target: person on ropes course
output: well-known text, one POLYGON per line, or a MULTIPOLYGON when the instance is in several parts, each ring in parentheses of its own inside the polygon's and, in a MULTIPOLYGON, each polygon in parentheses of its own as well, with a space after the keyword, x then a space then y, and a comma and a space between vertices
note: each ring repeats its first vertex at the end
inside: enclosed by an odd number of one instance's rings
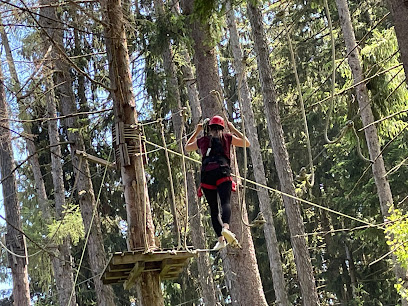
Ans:
POLYGON ((229 229, 229 225, 231 213, 230 196, 231 198, 231 190, 235 188, 235 183, 231 178, 230 157, 231 145, 242 147, 250 147, 249 140, 240 132, 227 119, 227 125, 231 133, 224 132, 225 125, 224 120, 221 116, 216 115, 210 119, 206 119, 203 123, 198 124, 193 134, 188 140, 185 147, 186 151, 193 151, 199 149, 202 155, 201 182, 199 190, 199 196, 201 196, 201 190, 202 190, 210 207, 211 219, 214 230, 218 237, 218 241, 213 250, 219 250, 225 247, 228 243, 232 246, 240 245, 234 235, 229 229), (217 195, 220 197, 221 217, 220 216, 217 195), (204 130, 204 136, 197 138, 198 134, 204 130))

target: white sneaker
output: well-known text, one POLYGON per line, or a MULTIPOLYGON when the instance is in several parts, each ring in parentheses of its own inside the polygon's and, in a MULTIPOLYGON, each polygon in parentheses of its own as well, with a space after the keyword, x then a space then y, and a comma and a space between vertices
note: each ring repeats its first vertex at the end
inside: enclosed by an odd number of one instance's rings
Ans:
POLYGON ((220 241, 217 242, 213 249, 214 250, 218 250, 222 249, 226 247, 227 243, 224 239, 223 241, 220 242, 220 241))
POLYGON ((229 245, 230 243, 232 247, 240 247, 240 245, 237 239, 236 238, 235 234, 233 233, 229 230, 225 228, 223 228, 221 233, 227 241, 229 245))

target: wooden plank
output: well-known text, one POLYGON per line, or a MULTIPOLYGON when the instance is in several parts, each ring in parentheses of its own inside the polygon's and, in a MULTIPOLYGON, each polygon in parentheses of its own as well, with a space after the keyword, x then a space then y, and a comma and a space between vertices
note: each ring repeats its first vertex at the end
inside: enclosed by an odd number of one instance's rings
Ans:
POLYGON ((143 262, 137 262, 134 266, 134 267, 131 271, 128 278, 124 283, 123 285, 125 290, 129 290, 135 283, 137 278, 143 271, 145 267, 145 263, 143 262))
POLYGON ((127 254, 123 253, 121 254, 114 254, 114 255, 111 260, 112 265, 116 266, 117 265, 129 264, 133 264, 137 262, 142 261, 142 254, 127 254))
POLYGON ((137 251, 119 252, 113 254, 108 265, 106 267, 104 273, 101 278, 104 284, 107 284, 125 282, 124 286, 125 289, 130 288, 134 285, 138 276, 144 272, 160 272, 161 279, 169 279, 176 278, 182 270, 188 259, 194 257, 195 255, 186 251, 177 251, 173 250, 152 252, 144 254, 144 250, 137 251))
POLYGON ((156 252, 148 254, 129 252, 128 253, 116 254, 112 257, 111 261, 113 265, 126 264, 134 263, 140 261, 147 262, 162 261, 165 259, 181 259, 186 260, 195 256, 193 254, 186 251, 178 251, 173 253, 171 252, 162 251, 160 252, 156 252))

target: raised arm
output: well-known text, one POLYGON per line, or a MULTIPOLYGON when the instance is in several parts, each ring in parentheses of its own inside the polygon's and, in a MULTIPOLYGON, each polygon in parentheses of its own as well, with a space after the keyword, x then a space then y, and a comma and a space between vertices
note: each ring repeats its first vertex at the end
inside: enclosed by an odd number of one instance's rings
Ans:
POLYGON ((227 123, 233 137, 232 138, 232 145, 240 147, 249 147, 250 145, 250 143, 247 137, 243 135, 240 131, 237 130, 231 122, 227 121, 227 123))
POLYGON ((197 125, 193 134, 188 140, 185 146, 185 150, 188 151, 193 151, 198 149, 197 142, 197 137, 199 133, 203 130, 203 124, 201 123, 197 124, 197 125))

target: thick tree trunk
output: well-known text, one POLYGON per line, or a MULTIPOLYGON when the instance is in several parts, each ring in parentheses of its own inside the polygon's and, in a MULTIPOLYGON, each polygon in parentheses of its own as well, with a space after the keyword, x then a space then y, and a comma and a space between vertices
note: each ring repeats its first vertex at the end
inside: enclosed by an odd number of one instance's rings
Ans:
MULTIPOLYGON (((183 151, 185 140, 181 138, 184 134, 184 119, 182 111, 182 107, 177 76, 177 69, 172 59, 173 57, 170 43, 165 49, 163 53, 163 62, 169 82, 169 86, 168 90, 170 99, 173 106, 173 114, 172 119, 177 141, 182 143, 183 151)), ((205 234, 201 216, 199 212, 199 202, 197 199, 194 174, 189 164, 186 165, 187 175, 187 193, 189 224, 191 229, 192 241, 195 248, 205 248, 205 234)), ((199 281, 203 299, 204 305, 216 305, 216 298, 211 267, 208 254, 201 252, 197 255, 198 273, 197 277, 199 281)), ((158 15, 164 15, 163 3, 160 1, 155 1, 155 5, 158 15)), ((194 94, 193 88, 188 89, 190 98, 193 99, 198 96, 196 91, 194 94)), ((196 113, 201 110, 199 104, 191 108, 196 113)), ((182 153, 185 154, 184 150, 182 153)))
POLYGON ((407 85, 408 83, 408 26, 407 28, 408 20, 408 0, 388 0, 388 5, 392 16, 394 21, 394 25, 397 38, 402 61, 405 72, 407 85))
MULTIPOLYGON (((357 98, 360 110, 360 115, 364 127, 374 122, 374 118, 370 104, 368 91, 366 85, 363 81, 364 77, 359 55, 358 48, 356 48, 356 41, 349 10, 348 5, 346 0, 336 0, 336 4, 338 9, 340 22, 348 56, 348 62, 351 69, 354 81, 357 98)), ((390 214, 389 210, 393 203, 392 192, 388 181, 386 177, 386 171, 381 151, 377 130, 375 125, 371 125, 364 130, 370 157, 373 162, 372 166, 372 170, 380 203, 381 212, 385 220, 390 214)), ((407 271, 398 264, 393 256, 394 264, 394 268, 397 279, 407 280, 407 271)), ((408 305, 408 301, 404 298, 403 305, 408 305)))
MULTIPOLYGON (((98 276, 104 269, 106 265, 106 261, 99 216, 95 207, 96 203, 90 173, 89 166, 86 160, 80 161, 75 152, 77 150, 85 151, 83 140, 81 135, 71 130, 78 127, 75 116, 64 120, 64 125, 67 130, 68 137, 70 143, 72 162, 77 178, 77 187, 79 191, 86 191, 79 196, 79 201, 85 232, 92 226, 88 240, 87 246, 90 266, 94 277, 93 282, 94 282, 98 305, 114 305, 114 294, 111 286, 104 286, 101 280, 98 276)), ((61 110, 64 115, 68 115, 76 112, 75 100, 72 88, 72 81, 68 64, 57 50, 64 50, 62 38, 63 34, 59 29, 57 16, 55 7, 50 5, 49 0, 43 0, 42 16, 47 16, 41 21, 48 34, 45 39, 49 45, 53 46, 52 56, 55 69, 54 74, 57 85, 56 89, 56 93, 59 98, 61 110)))
MULTIPOLYGON (((252 110, 250 93, 245 72, 245 68, 242 61, 243 57, 235 20, 235 12, 231 7, 230 2, 227 3, 227 15, 228 27, 230 34, 230 43, 234 59, 234 65, 238 82, 239 98, 241 101, 247 137, 249 138, 251 144, 250 151, 254 174, 257 183, 266 185, 266 179, 255 120, 254 115, 252 110)), ((287 293, 278 245, 271 206, 270 198, 268 192, 265 188, 259 188, 257 192, 259 201, 260 209, 267 221, 263 228, 269 257, 269 262, 271 270, 276 299, 276 305, 288 306, 290 305, 287 293)))
MULTIPOLYGON (((247 6, 257 60, 259 74, 266 116, 268 124, 268 130, 274 156, 275 164, 279 179, 282 191, 288 194, 296 196, 293 180, 293 176, 284 139, 284 135, 280 119, 278 104, 275 92, 272 74, 272 69, 269 58, 269 50, 264 36, 263 19, 260 9, 249 2, 247 6)), ((291 241, 301 290, 303 305, 319 305, 317 290, 313 273, 313 269, 304 234, 305 234, 304 226, 298 202, 292 198, 283 195, 283 200, 290 232, 291 236, 291 241)))
MULTIPOLYGON (((173 114, 172 119, 177 141, 183 143, 182 148, 184 149, 185 139, 181 138, 184 134, 184 119, 182 111, 182 107, 177 76, 177 69, 172 59, 173 57, 170 42, 163 52, 163 62, 169 82, 169 86, 168 90, 170 99, 173 106, 173 114)), ((188 209, 189 223, 191 230, 192 241, 195 248, 205 248, 205 233, 199 208, 200 205, 197 199, 194 174, 189 164, 186 165, 187 188, 186 193, 187 193, 188 209)), ((208 254, 201 252, 197 254, 198 273, 197 277, 199 281, 203 299, 204 305, 216 305, 216 298, 211 267, 208 254)), ((198 104, 191 108, 194 113, 193 118, 197 116, 197 113, 201 113, 201 109, 198 101, 198 94, 193 87, 188 89, 190 99, 198 102, 198 104)), ((163 3, 160 1, 155 1, 156 10, 158 15, 164 15, 163 3)), ((186 68, 186 72, 192 75, 191 71, 186 68)))
POLYGON ((5 215, 7 221, 6 230, 7 228, 6 243, 9 249, 20 256, 16 256, 8 253, 8 262, 10 267, 13 280, 13 297, 15 306, 30 306, 30 295, 27 266, 28 260, 26 252, 25 239, 21 231, 22 227, 19 203, 17 197, 17 188, 16 177, 14 172, 14 161, 9 124, 8 106, 5 101, 4 80, 1 68, 0 66, 0 159, 0 169, 2 190, 3 194, 5 215))
MULTIPOLYGON (((124 19, 120 0, 108 0, 103 3, 106 10, 107 25, 105 29, 110 81, 112 90, 111 92, 114 104, 115 125, 119 127, 122 123, 127 126, 137 126, 138 121, 133 94, 126 35, 124 25, 124 19)), ((128 154, 124 148, 141 148, 141 141, 130 138, 123 138, 118 151, 127 162, 120 165, 128 218, 128 249, 133 250, 143 247, 155 247, 154 238, 154 226, 151 213, 143 162, 141 154, 128 154)), ((141 306, 164 305, 160 284, 159 272, 148 272, 142 274, 137 284, 137 290, 141 306)), ((120 136, 120 130, 116 129, 116 137, 120 136)))
MULTIPOLYGON (((231 296, 232 305, 267 305, 260 278, 250 229, 242 224, 241 216, 247 222, 247 213, 244 202, 233 193, 231 200, 231 206, 232 213, 230 225, 231 230, 236 234, 242 245, 242 249, 227 249, 228 254, 223 259, 224 269, 227 279, 227 286, 230 292, 231 296), (240 202, 244 206, 241 212, 240 202)), ((218 69, 218 65, 214 46, 211 45, 209 31, 209 26, 201 24, 197 19, 190 22, 192 29, 192 35, 194 42, 194 60, 196 68, 197 77, 197 81, 203 117, 210 117, 224 113, 224 108, 221 102, 217 100, 217 96, 211 93, 215 90, 220 94, 222 102, 222 91, 218 69)), ((189 15, 193 12, 194 1, 184 1, 182 6, 184 14, 189 15)), ((231 162, 233 173, 238 174, 238 169, 234 156, 231 162)))
POLYGON ((196 83, 196 80, 192 71, 191 64, 191 60, 190 56, 185 49, 182 53, 185 64, 181 67, 187 87, 187 93, 189 101, 190 108, 192 116, 192 125, 194 126, 198 123, 201 118, 202 114, 196 83))

